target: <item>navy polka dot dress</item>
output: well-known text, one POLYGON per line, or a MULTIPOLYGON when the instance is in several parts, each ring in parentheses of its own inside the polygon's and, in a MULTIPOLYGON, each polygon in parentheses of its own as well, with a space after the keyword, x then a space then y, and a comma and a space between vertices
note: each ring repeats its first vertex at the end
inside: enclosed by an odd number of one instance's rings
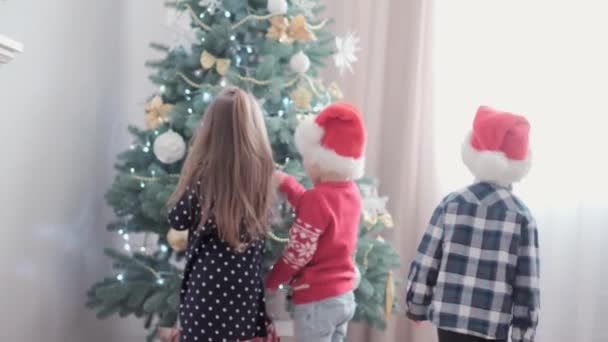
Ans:
POLYGON ((189 229, 187 261, 183 277, 179 314, 181 326, 181 342, 231 341, 245 341, 260 337, 265 337, 267 333, 267 323, 262 276, 262 259, 265 244, 263 240, 251 242, 244 252, 237 252, 218 237, 216 224, 212 218, 201 225, 201 210, 199 198, 194 190, 188 189, 186 193, 169 213, 169 221, 172 228, 180 230, 189 229))

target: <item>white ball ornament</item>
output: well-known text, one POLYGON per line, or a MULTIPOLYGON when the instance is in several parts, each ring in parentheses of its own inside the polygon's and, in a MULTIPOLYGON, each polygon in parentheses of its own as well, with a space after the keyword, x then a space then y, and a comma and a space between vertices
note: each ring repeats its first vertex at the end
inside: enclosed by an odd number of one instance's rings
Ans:
POLYGON ((278 15, 282 15, 286 14, 288 9, 288 5, 286 0, 268 0, 268 4, 267 7, 268 11, 272 14, 278 15))
POLYGON ((301 51, 291 57, 290 62, 290 66, 292 70, 298 73, 305 73, 309 70, 311 63, 311 62, 308 56, 302 51, 301 51))
POLYGON ((175 132, 170 130, 157 137, 154 143, 153 149, 154 153, 158 160, 165 164, 172 164, 180 160, 185 156, 186 152, 186 144, 182 136, 175 132))
POLYGON ((188 230, 183 231, 179 231, 171 228, 167 234, 166 238, 169 244, 174 251, 178 252, 182 252, 187 249, 188 241, 188 230))

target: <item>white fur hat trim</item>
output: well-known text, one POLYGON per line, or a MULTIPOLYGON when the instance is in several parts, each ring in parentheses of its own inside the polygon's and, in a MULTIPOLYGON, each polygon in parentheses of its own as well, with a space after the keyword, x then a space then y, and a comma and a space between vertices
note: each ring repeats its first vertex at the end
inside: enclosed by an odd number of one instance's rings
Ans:
POLYGON ((513 183, 521 181, 530 171, 532 154, 530 151, 526 160, 513 160, 508 158, 503 152, 497 151, 480 151, 475 149, 471 143, 472 134, 469 133, 462 146, 462 158, 465 164, 472 173, 478 180, 494 183, 503 186, 509 186, 513 183))
POLYGON ((301 121, 298 126, 295 133, 295 142, 297 148, 304 158, 317 165, 323 170, 329 172, 333 172, 356 179, 361 178, 364 174, 365 162, 365 158, 363 157, 357 159, 343 156, 330 149, 325 148, 321 143, 324 132, 323 128, 317 124, 312 116, 308 116, 301 121))

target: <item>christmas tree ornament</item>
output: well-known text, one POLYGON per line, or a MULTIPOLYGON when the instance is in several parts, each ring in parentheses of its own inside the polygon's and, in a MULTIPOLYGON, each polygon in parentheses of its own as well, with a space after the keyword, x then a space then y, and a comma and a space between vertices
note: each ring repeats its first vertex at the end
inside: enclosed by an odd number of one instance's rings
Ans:
POLYGON ((364 225, 368 230, 374 227, 379 221, 383 223, 385 227, 389 227, 388 224, 392 225, 392 218, 386 209, 386 205, 388 201, 388 197, 378 197, 377 185, 366 185, 360 185, 360 189, 363 199, 363 213, 364 225))
POLYGON ((373 228, 377 223, 378 222, 378 218, 377 216, 373 216, 368 213, 363 212, 363 222, 366 229, 369 230, 373 228))
POLYGON ((359 285, 360 285, 361 277, 361 273, 358 266, 356 264, 355 266, 355 277, 353 283, 354 281, 354 290, 358 289, 359 285))
POLYGON ((215 66, 217 73, 222 76, 226 75, 229 69, 231 64, 231 60, 227 58, 219 58, 210 53, 206 49, 201 53, 200 62, 202 67, 207 70, 212 68, 215 66))
POLYGON ((389 271, 387 278, 386 286, 385 291, 385 320, 389 320, 391 317, 393 308, 393 304, 395 300, 395 286, 394 275, 393 271, 389 271))
POLYGON ((266 36, 272 39, 274 39, 284 44, 289 44, 293 42, 293 41, 288 35, 289 20, 283 16, 277 16, 270 19, 271 25, 268 30, 266 36))
POLYGON ((342 91, 338 85, 334 82, 332 82, 328 88, 328 91, 333 100, 337 100, 338 101, 343 99, 344 97, 344 95, 342 91))
POLYGON ((385 212, 378 215, 378 220, 387 228, 393 228, 394 226, 394 222, 391 214, 387 212, 385 212))
POLYGON ((301 51, 291 57, 290 62, 290 66, 293 71, 297 73, 305 73, 309 70, 311 63, 311 62, 308 56, 302 51, 301 51))
POLYGON ((200 0, 199 2, 199 6, 207 8, 207 12, 211 14, 215 14, 217 10, 221 7, 222 1, 223 0, 200 0))
POLYGON ((309 27, 306 21, 306 17, 302 15, 298 15, 289 20, 281 15, 270 19, 271 25, 267 32, 267 37, 277 40, 285 44, 290 44, 296 41, 306 42, 316 40, 316 37, 309 27))
POLYGON ((182 136, 175 132, 170 130, 158 136, 154 142, 153 149, 154 153, 158 160, 165 164, 172 164, 180 160, 185 156, 186 150, 186 144, 182 136))
POLYGON ((290 97, 296 106, 298 108, 304 110, 309 110, 311 107, 311 103, 313 98, 313 94, 307 88, 302 86, 299 86, 289 94, 290 97))
POLYGON ((299 10, 308 18, 311 19, 315 17, 314 10, 315 9, 317 5, 316 6, 315 0, 291 0, 291 3, 299 10))
POLYGON ((287 13, 288 8, 288 4, 286 0, 268 0, 267 8, 269 12, 270 13, 276 15, 282 15, 286 13, 287 13))
POLYGON ((156 95, 146 106, 146 116, 145 120, 147 129, 154 129, 158 127, 162 123, 168 121, 169 117, 168 113, 172 110, 173 106, 169 104, 164 104, 161 96, 156 95))
POLYGON ((178 48, 183 48, 187 53, 191 53, 192 44, 193 45, 197 43, 196 31, 192 29, 191 25, 192 21, 191 17, 188 12, 172 9, 167 12, 167 28, 172 32, 171 43, 171 50, 174 50, 178 48))
POLYGON ((359 45, 359 38, 356 34, 351 32, 344 37, 336 37, 336 45, 337 51, 334 56, 334 60, 335 64, 339 71, 341 76, 347 69, 352 73, 354 72, 352 66, 353 63, 357 61, 356 52, 360 50, 359 45))
POLYGON ((316 40, 316 36, 314 34, 310 29, 304 15, 299 15, 292 18, 288 30, 288 36, 296 41, 300 41, 304 42, 316 40))
POLYGON ((188 241, 188 230, 178 230, 171 228, 167 234, 166 238, 168 243, 174 251, 178 252, 182 252, 187 249, 188 241))

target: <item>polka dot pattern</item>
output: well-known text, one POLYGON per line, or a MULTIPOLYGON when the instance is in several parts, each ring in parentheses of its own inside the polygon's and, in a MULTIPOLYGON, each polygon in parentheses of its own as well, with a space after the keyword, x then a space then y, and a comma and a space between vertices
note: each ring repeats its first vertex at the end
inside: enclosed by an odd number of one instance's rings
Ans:
POLYGON ((263 240, 251 242, 244 252, 237 252, 219 238, 216 225, 213 219, 209 219, 198 229, 200 222, 200 203, 194 190, 189 190, 169 213, 169 222, 174 229, 190 229, 188 248, 186 255, 187 261, 183 276, 179 312, 181 328, 181 342, 208 341, 246 341, 258 337, 265 337, 267 320, 265 306, 262 276, 262 259, 265 244, 263 240))

